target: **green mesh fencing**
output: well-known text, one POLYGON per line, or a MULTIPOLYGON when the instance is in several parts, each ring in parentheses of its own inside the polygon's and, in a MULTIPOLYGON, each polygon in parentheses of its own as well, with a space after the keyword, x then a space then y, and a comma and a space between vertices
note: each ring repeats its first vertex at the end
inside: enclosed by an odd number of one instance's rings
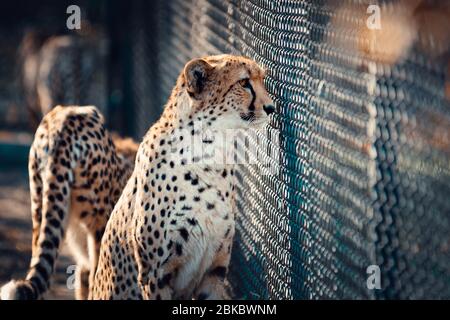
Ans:
POLYGON ((352 6, 369 5, 365 1, 281 0, 173 0, 169 1, 133 1, 131 37, 133 63, 131 74, 136 136, 142 136, 166 100, 182 67, 190 58, 219 53, 243 54, 254 59, 268 70, 266 85, 277 106, 277 111, 265 132, 249 138, 248 145, 258 145, 256 149, 247 149, 247 156, 260 158, 259 163, 239 166, 237 231, 230 271, 230 280, 236 298, 259 299, 323 299, 450 298, 450 133, 450 104, 445 90, 449 53, 431 57, 421 49, 417 40, 401 59, 390 61, 368 53, 360 44, 365 21, 353 13, 352 6), (381 273, 381 290, 369 289, 367 268, 372 265, 379 266, 381 273))

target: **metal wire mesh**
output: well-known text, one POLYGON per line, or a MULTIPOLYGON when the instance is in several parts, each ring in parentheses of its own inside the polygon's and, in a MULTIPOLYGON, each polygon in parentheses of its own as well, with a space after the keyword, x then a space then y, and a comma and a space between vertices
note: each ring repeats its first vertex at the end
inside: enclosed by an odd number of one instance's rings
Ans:
MULTIPOLYGON (((404 58, 391 62, 360 49, 365 20, 358 19, 350 7, 366 3, 362 1, 346 1, 341 5, 329 1, 265 0, 175 0, 153 2, 151 29, 138 22, 149 18, 148 10, 137 10, 138 19, 132 53, 139 59, 131 80, 135 81, 136 116, 151 110, 160 110, 185 62, 194 57, 220 53, 242 54, 253 58, 268 70, 266 84, 277 105, 277 111, 267 131, 251 138, 248 145, 259 145, 257 149, 247 149, 248 156, 264 160, 255 164, 239 166, 238 175, 238 209, 237 228, 230 277, 236 297, 286 299, 348 298, 450 298, 450 244, 448 235, 450 215, 449 145, 450 107, 445 91, 448 55, 431 58, 414 45, 404 58), (381 290, 372 290, 366 286, 369 265, 379 265, 381 272, 381 290), (151 77, 142 77, 148 71, 151 77)), ((141 136, 150 125, 149 117, 138 117, 137 135, 141 136)))

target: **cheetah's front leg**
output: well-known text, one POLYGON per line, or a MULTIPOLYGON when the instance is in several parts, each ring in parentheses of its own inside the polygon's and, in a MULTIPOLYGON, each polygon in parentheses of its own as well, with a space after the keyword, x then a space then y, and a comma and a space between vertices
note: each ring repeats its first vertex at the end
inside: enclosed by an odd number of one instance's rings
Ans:
MULTIPOLYGON (((171 300, 173 297, 173 282, 174 278, 172 272, 167 270, 165 273, 162 269, 156 270, 150 268, 149 264, 143 261, 138 257, 138 273, 137 277, 138 283, 138 289, 140 292, 140 299, 149 300, 171 300)), ((159 266, 160 262, 155 262, 159 266)))
POLYGON ((171 282, 170 273, 158 279, 152 276, 150 280, 143 280, 148 284, 140 286, 143 299, 147 300, 171 300, 173 296, 173 290, 169 283, 171 282))
POLYGON ((230 262, 232 238, 229 238, 222 244, 218 251, 215 259, 213 263, 204 276, 199 286, 195 292, 194 298, 201 300, 223 300, 230 299, 226 292, 225 280, 228 270, 229 262, 230 262))
POLYGON ((223 267, 217 267, 210 272, 205 275, 197 291, 196 290, 195 298, 199 300, 225 300, 229 299, 228 295, 226 294, 225 283, 224 281, 226 276, 227 268, 222 266, 223 267))

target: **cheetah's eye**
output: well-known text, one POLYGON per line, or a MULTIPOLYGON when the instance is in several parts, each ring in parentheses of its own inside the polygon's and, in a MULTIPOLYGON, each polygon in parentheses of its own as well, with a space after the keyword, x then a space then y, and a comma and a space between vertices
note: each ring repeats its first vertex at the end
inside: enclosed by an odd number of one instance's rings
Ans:
POLYGON ((239 80, 239 84, 243 87, 245 88, 249 88, 251 87, 250 80, 249 78, 244 78, 246 79, 239 80))

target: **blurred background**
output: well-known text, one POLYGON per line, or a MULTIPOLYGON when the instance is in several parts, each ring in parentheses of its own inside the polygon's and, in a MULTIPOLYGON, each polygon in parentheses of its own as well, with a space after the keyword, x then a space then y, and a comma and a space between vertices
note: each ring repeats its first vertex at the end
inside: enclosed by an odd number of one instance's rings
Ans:
MULTIPOLYGON (((259 147, 247 150, 247 156, 259 159, 256 164, 239 166, 237 230, 229 278, 236 298, 311 299, 417 299, 450 298, 450 32, 450 3, 444 0, 379 1, 281 0, 144 0, 36 1, 17 0, 0 4, 0 283, 24 275, 30 258, 31 228, 27 165, 28 151, 39 119, 55 104, 94 104, 102 111, 111 130, 138 140, 158 117, 182 67, 191 58, 210 54, 229 53, 248 55, 268 70, 266 85, 277 106, 277 111, 266 131, 246 142, 259 147), (81 7, 81 30, 69 30, 66 25, 68 5, 81 7), (367 267, 377 265, 381 272, 381 289, 367 287, 367 267)), ((66 268, 71 261, 65 250, 58 264, 49 298, 60 299, 72 298, 74 293, 66 288, 66 268)))

